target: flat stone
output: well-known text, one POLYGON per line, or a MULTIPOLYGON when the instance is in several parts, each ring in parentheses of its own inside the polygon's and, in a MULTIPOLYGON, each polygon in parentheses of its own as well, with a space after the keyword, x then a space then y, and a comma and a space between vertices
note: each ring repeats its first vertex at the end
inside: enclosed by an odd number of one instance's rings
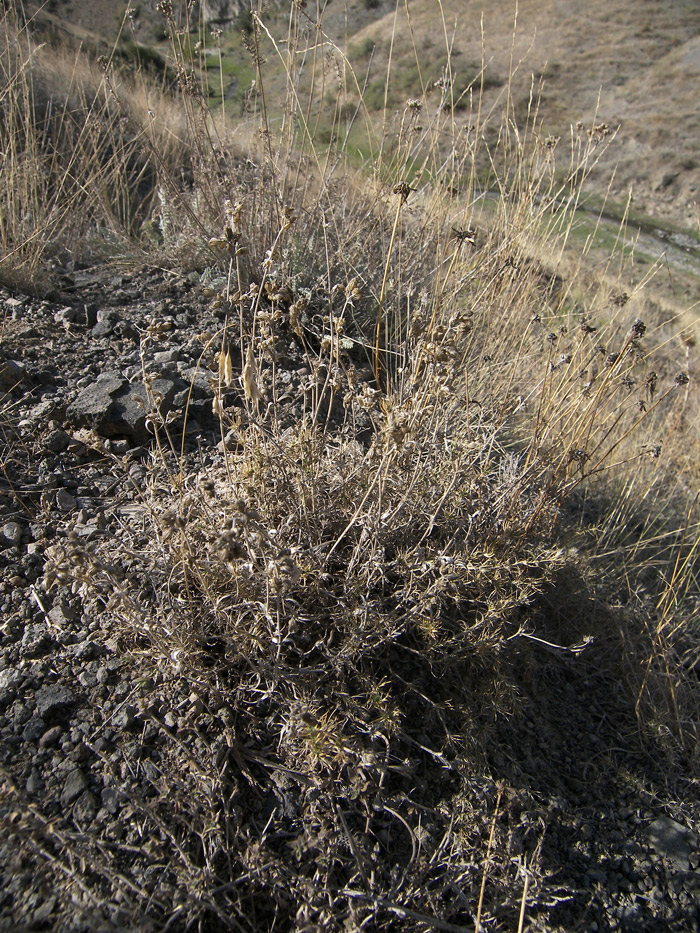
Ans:
POLYGON ((29 777, 26 782, 26 789, 29 794, 38 794, 43 788, 43 782, 40 774, 35 768, 31 772, 29 777))
POLYGON ((87 789, 87 781, 82 771, 78 768, 74 768, 67 776, 60 799, 60 803, 63 808, 66 808, 76 801, 79 796, 87 789))
POLYGON ((66 625, 71 622, 75 621, 78 617, 78 612, 67 603, 59 601, 48 611, 48 616, 54 626, 58 628, 66 625))
POLYGON ((26 625, 21 642, 23 658, 38 658, 46 654, 53 644, 53 640, 50 638, 45 622, 26 625))
POLYGON ((37 691, 35 698, 36 705, 38 713, 45 717, 55 713, 75 703, 75 698, 72 692, 68 688, 61 686, 46 686, 37 691))
POLYGON ((77 499, 64 488, 59 488, 56 493, 56 504, 60 511, 65 513, 73 511, 77 506, 77 499))
POLYGON ((164 351, 156 352, 153 357, 154 363, 160 366, 177 362, 179 358, 180 353, 179 349, 176 347, 164 351))
POLYGON ((91 791, 85 790, 76 801, 73 808, 73 819, 79 823, 88 823, 93 820, 97 810, 97 803, 91 791))
POLYGON ((648 827, 646 832, 650 842, 656 853, 665 857, 679 870, 687 870, 690 866, 690 856, 698 845, 698 840, 693 832, 668 816, 661 816, 648 827))
POLYGON ((102 791, 101 796, 101 801, 102 805, 107 812, 113 815, 117 812, 121 805, 122 799, 121 793, 115 788, 106 786, 102 791))
POLYGON ((125 378, 115 372, 101 375, 93 384, 85 387, 67 409, 66 417, 75 424, 89 428, 104 437, 126 436, 138 440, 145 440, 151 437, 146 425, 146 418, 152 406, 152 400, 163 416, 170 411, 175 393, 175 383, 168 379, 156 379, 152 381, 150 396, 142 382, 129 384, 125 378))

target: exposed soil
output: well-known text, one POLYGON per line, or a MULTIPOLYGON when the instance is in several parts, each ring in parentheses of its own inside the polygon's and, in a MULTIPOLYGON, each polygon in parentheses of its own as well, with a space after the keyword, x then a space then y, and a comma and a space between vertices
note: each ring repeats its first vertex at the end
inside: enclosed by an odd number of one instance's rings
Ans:
MULTIPOLYGON (((341 929, 339 915, 348 929, 472 930, 485 870, 483 929, 516 929, 526 877, 525 930, 693 931, 700 928, 699 801, 692 749, 685 749, 659 724, 656 738, 635 714, 639 662, 619 634, 620 611, 594 602, 569 571, 537 606, 547 642, 532 641, 503 659, 512 702, 489 696, 495 685, 483 682, 483 697, 473 710, 455 710, 453 723, 430 713, 430 691, 450 691, 419 661, 405 668, 407 723, 390 743, 368 742, 360 771, 346 771, 331 789, 321 772, 311 781, 276 759, 271 710, 235 708, 235 688, 225 703, 183 676, 160 677, 140 646, 125 644, 107 608, 64 585, 46 591, 43 580, 47 548, 70 539, 85 544, 146 531, 143 499, 151 469, 148 429, 112 406, 143 380, 139 341, 151 329, 146 368, 166 384, 175 438, 193 383, 186 462, 192 471, 222 467, 221 439, 207 379, 216 363, 213 349, 196 371, 206 333, 222 324, 188 282, 155 271, 119 276, 86 270, 64 273, 62 294, 50 302, 0 292, 4 320, 2 350, 3 408, 0 504, 0 812, 4 825, 0 850, 0 929, 13 930, 341 929), (228 916, 211 896, 193 910, 196 876, 185 894, 177 871, 191 831, 178 823, 181 787, 208 787, 230 807, 238 839, 222 872, 246 911, 228 916), (120 385, 99 420, 94 413, 106 375, 120 385), (580 654, 552 646, 577 644, 585 633, 595 638, 580 654), (360 884, 357 861, 371 871, 360 884), (416 891, 398 907, 402 888, 416 891), (96 403, 86 416, 86 393, 96 403), (320 867, 330 850, 334 865, 320 867)), ((295 417, 305 375, 291 339, 284 373, 288 417, 295 417)))

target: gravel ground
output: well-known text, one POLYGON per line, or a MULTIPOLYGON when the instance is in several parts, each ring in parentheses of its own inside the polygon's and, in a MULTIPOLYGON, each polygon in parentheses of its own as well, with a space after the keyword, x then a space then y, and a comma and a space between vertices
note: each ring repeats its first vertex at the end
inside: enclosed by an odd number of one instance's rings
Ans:
MULTIPOLYGON (((42 583, 46 550, 70 531, 85 543, 119 532, 138 510, 151 441, 146 421, 140 339, 150 329, 146 366, 176 435, 190 397, 188 455, 193 466, 218 462, 220 433, 211 409, 214 352, 196 370, 203 344, 222 324, 193 286, 156 272, 106 277, 88 270, 64 274, 60 299, 45 302, 0 290, 4 322, 0 358, 2 472, 0 476, 0 812, 6 829, 0 841, 0 930, 156 930, 164 909, 130 913, 130 892, 155 890, 154 875, 163 869, 163 853, 147 851, 138 833, 138 801, 150 801, 164 770, 163 734, 181 734, 186 745, 216 726, 216 713, 183 683, 173 683, 157 705, 154 685, 93 606, 67 587, 46 591, 42 583), (117 848, 121 859, 109 861, 116 879, 108 892, 90 879, 117 848)), ((523 660, 518 715, 480 723, 480 749, 471 762, 460 761, 477 822, 488 828, 498 793, 515 842, 507 858, 526 874, 529 861, 538 864, 537 905, 527 912, 524 930, 690 931, 700 929, 699 797, 697 780, 682 752, 671 753, 640 737, 632 701, 598 664, 599 653, 616 649, 613 634, 580 658, 556 655, 544 646, 523 660)), ((240 772, 252 771, 261 790, 249 805, 283 824, 294 808, 277 771, 275 784, 250 750, 240 772)), ((291 341, 288 360, 279 377, 292 418, 308 375, 291 341)), ((421 745, 402 751, 421 762, 436 784, 450 780, 457 761, 439 766, 421 745)), ((227 929, 221 917, 210 929, 227 929)), ((504 928, 492 917, 488 929, 504 928)), ((170 929, 181 929, 174 913, 170 929)))

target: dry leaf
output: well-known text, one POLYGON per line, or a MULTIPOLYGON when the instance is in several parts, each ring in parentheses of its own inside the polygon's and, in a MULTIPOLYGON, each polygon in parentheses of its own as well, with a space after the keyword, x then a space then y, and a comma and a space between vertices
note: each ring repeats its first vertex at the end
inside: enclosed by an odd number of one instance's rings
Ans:
POLYGON ((243 372, 242 380, 246 399, 253 404, 257 411, 259 402, 263 400, 257 381, 257 368, 253 351, 252 343, 248 348, 245 366, 243 372))
POLYGON ((233 377, 233 369, 230 351, 222 349, 219 358, 219 377, 220 383, 227 387, 231 385, 233 377))

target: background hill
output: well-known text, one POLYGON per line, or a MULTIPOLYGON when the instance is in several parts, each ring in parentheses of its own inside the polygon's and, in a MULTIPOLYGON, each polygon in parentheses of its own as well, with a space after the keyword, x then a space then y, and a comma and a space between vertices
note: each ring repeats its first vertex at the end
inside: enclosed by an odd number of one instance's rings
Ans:
MULTIPOLYGON (((411 30, 426 71, 444 52, 446 33, 452 46, 454 79, 470 82, 481 68, 482 56, 486 66, 486 106, 494 106, 502 97, 511 70, 516 71, 509 88, 521 117, 526 110, 533 79, 541 100, 539 114, 546 131, 566 138, 579 120, 587 126, 605 121, 618 135, 593 177, 604 195, 614 172, 609 194, 622 205, 631 190, 635 212, 673 221, 698 232, 698 151, 700 147, 700 114, 697 107, 697 89, 700 78, 700 6, 693 0, 659 3, 654 0, 592 0, 584 6, 575 0, 493 0, 444 0, 444 23, 430 4, 409 3, 410 28, 403 3, 396 9, 384 0, 331 0, 324 13, 324 27, 332 39, 349 51, 376 45, 372 74, 382 78, 396 19, 393 59, 399 74, 415 57, 409 41, 411 30)), ((58 28, 62 22, 77 38, 113 42, 127 5, 101 0, 71 0, 42 4, 38 17, 58 28)), ((164 43, 163 20, 154 0, 134 4, 133 36, 144 45, 164 43)), ((237 33, 244 4, 228 0, 194 10, 193 21, 203 14, 214 25, 237 33)))

